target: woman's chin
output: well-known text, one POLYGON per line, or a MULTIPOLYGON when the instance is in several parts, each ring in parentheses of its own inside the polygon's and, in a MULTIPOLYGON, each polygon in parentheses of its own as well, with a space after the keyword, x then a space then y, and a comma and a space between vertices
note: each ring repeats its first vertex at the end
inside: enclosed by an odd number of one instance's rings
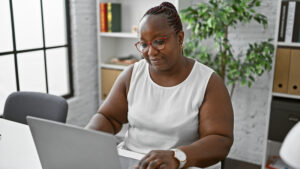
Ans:
POLYGON ((156 71, 164 71, 168 69, 167 67, 168 67, 163 60, 149 60, 148 62, 151 68, 156 71))
POLYGON ((154 71, 158 71, 162 72, 168 70, 168 68, 164 65, 155 65, 151 64, 151 66, 154 71))

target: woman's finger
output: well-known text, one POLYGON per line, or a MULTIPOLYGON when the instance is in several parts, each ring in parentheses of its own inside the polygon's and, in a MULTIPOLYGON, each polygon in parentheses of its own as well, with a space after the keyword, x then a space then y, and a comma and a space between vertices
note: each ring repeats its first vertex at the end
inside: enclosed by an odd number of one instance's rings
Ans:
POLYGON ((150 155, 150 154, 146 157, 148 158, 144 158, 139 162, 138 166, 141 168, 139 169, 146 169, 151 161, 155 159, 155 157, 150 155))
POLYGON ((148 169, 158 169, 159 167, 162 163, 162 161, 158 159, 157 159, 150 161, 150 162, 147 168, 148 169))
POLYGON ((165 164, 161 164, 158 169, 168 169, 167 165, 165 164))

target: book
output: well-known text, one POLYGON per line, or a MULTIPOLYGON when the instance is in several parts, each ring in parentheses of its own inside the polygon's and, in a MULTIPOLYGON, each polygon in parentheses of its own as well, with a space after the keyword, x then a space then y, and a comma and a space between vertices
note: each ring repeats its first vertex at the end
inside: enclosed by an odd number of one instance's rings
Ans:
POLYGON ((300 2, 296 2, 296 7, 295 11, 294 24, 293 33, 292 42, 300 42, 300 2))
POLYGON ((121 4, 119 3, 114 3, 108 2, 107 5, 107 26, 108 32, 121 32, 121 4))
POLYGON ((107 32, 107 4, 105 3, 100 3, 100 31, 103 32, 107 32))
POLYGON ((271 158, 270 156, 266 165, 266 168, 269 169, 293 169, 286 164, 282 160, 279 156, 271 156, 271 158))
POLYGON ((287 15, 286 28, 285 38, 285 42, 292 42, 293 33, 294 23, 295 12, 296 6, 296 2, 294 1, 290 1, 288 5, 287 15))
POLYGON ((300 29, 299 27, 298 34, 298 41, 296 42, 300 42, 300 29))
POLYGON ((125 65, 129 65, 134 63, 138 61, 139 60, 136 56, 130 55, 129 56, 117 57, 112 59, 111 62, 115 64, 125 65))
POLYGON ((279 24, 278 40, 279 41, 285 41, 285 33, 286 25, 287 15, 288 7, 289 3, 285 1, 283 1, 281 5, 280 21, 279 24))

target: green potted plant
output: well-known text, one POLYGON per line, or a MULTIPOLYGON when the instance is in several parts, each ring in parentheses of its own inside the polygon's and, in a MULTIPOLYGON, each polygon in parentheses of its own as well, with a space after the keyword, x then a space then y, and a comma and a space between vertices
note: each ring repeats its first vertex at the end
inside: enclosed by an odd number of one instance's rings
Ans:
POLYGON ((232 97, 236 84, 251 86, 257 76, 261 76, 265 71, 269 71, 271 70, 274 47, 270 39, 260 42, 250 43, 246 52, 241 51, 240 53, 234 54, 232 46, 228 37, 229 32, 228 29, 236 29, 238 23, 246 24, 253 20, 262 25, 265 30, 267 27, 267 18, 262 14, 256 12, 255 9, 260 6, 260 0, 209 0, 209 3, 202 3, 182 10, 180 14, 183 21, 188 24, 187 29, 191 30, 191 34, 185 42, 184 51, 184 55, 190 57, 194 58, 211 67, 216 71, 231 88, 230 94, 232 97), (206 39, 213 39, 214 43, 214 50, 209 52, 205 46, 201 42, 206 39))

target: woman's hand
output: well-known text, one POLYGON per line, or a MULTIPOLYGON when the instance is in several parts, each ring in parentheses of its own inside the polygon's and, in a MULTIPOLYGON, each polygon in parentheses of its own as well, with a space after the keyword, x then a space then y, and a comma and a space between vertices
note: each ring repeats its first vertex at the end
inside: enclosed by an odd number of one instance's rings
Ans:
POLYGON ((153 150, 147 154, 142 158, 137 166, 135 166, 135 169, 177 169, 179 165, 179 161, 175 159, 174 154, 174 152, 170 150, 153 150))

